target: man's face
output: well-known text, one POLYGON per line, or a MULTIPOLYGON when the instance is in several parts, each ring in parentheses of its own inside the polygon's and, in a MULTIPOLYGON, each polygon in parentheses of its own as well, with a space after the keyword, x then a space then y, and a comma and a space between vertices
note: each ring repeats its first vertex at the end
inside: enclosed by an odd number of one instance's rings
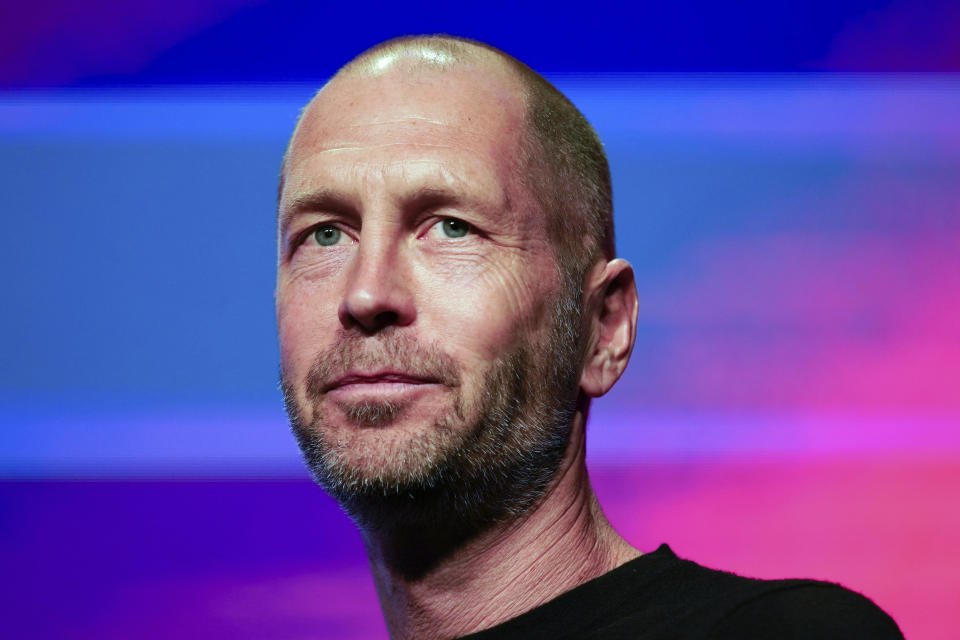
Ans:
MULTIPOLYGON (((281 201, 277 305, 284 390, 296 434, 319 480, 345 503, 357 493, 416 492, 443 482, 464 483, 463 492, 475 491, 468 476, 488 476, 500 464, 503 477, 531 471, 515 468, 522 457, 555 470, 566 441, 566 430, 576 393, 575 336, 578 332, 577 301, 564 291, 542 214, 523 183, 519 144, 524 112, 514 83, 504 74, 459 70, 408 73, 394 69, 376 77, 339 77, 310 104, 291 143, 281 201)), ((538 472, 535 484, 544 485, 544 474, 538 472)))

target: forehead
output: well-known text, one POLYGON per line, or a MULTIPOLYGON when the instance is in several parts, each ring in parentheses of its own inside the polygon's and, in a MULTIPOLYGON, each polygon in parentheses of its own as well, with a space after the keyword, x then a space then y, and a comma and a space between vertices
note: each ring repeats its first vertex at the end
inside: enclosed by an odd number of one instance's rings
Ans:
POLYGON ((378 75, 336 77, 307 107, 291 142, 287 160, 286 184, 296 192, 306 187, 319 168, 329 166, 340 168, 352 163, 377 162, 383 165, 405 165, 412 171, 418 163, 430 162, 456 171, 469 167, 490 169, 501 182, 508 182, 517 169, 519 135, 524 125, 524 105, 518 83, 507 73, 464 66, 463 68, 409 71, 395 69, 378 75))

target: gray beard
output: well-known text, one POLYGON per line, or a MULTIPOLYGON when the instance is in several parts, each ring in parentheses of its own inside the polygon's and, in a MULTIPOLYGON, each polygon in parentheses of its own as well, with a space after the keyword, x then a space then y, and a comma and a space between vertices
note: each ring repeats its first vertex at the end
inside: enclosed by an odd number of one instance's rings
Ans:
MULTIPOLYGON (((365 532, 407 541, 430 539, 433 546, 453 545, 500 522, 520 517, 539 500, 559 468, 570 439, 570 428, 580 399, 578 389, 581 355, 579 351, 579 294, 556 302, 551 329, 538 344, 521 343, 492 365, 484 377, 480 395, 467 426, 462 398, 458 394, 451 411, 396 453, 400 460, 398 473, 372 473, 349 463, 338 442, 329 439, 324 417, 317 409, 323 372, 351 358, 348 336, 330 353, 321 354, 307 379, 307 397, 314 407, 312 422, 305 421, 291 384, 281 373, 281 385, 292 430, 314 478, 365 532)), ((398 364, 411 360, 446 379, 457 376, 454 365, 444 354, 428 351, 425 356, 395 333, 385 332, 380 352, 398 364)), ((369 402, 343 407, 347 418, 359 427, 382 427, 402 414, 404 406, 386 402, 369 402)))

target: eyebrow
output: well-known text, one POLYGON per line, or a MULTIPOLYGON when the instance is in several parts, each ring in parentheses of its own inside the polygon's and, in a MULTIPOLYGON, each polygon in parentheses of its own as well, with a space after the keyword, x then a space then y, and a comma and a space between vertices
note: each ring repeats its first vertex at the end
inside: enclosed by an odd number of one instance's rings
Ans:
POLYGON ((355 211, 354 202, 340 193, 330 189, 320 188, 297 196, 286 206, 279 210, 279 228, 281 236, 285 234, 296 217, 305 213, 325 211, 334 212, 342 212, 355 211))
POLYGON ((468 196, 454 192, 446 188, 428 187, 420 187, 405 195, 402 201, 403 208, 416 208, 420 209, 440 206, 465 204, 478 207, 480 203, 468 196))

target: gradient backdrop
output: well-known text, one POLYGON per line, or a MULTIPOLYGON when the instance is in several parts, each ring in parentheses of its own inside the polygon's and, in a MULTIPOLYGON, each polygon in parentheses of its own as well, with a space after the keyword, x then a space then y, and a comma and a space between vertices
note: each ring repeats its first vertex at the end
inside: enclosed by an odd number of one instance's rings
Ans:
POLYGON ((340 5, 298 0, 39 1, 0 7, 0 270, 0 575, 4 633, 16 638, 384 638, 385 632, 358 535, 332 502, 308 480, 281 411, 272 303, 275 189, 280 157, 299 108, 342 62, 380 39, 404 33, 444 31, 489 40, 546 73, 585 112, 606 143, 613 171, 619 252, 636 267, 641 304, 638 344, 625 378, 596 405, 589 429, 589 461, 597 490, 614 525, 641 550, 664 542, 699 563, 762 577, 812 577, 833 580, 867 594, 894 616, 909 639, 949 640, 960 625, 960 77, 960 4, 942 2, 874 1, 736 4, 705 2, 582 7, 504 2, 340 5))

